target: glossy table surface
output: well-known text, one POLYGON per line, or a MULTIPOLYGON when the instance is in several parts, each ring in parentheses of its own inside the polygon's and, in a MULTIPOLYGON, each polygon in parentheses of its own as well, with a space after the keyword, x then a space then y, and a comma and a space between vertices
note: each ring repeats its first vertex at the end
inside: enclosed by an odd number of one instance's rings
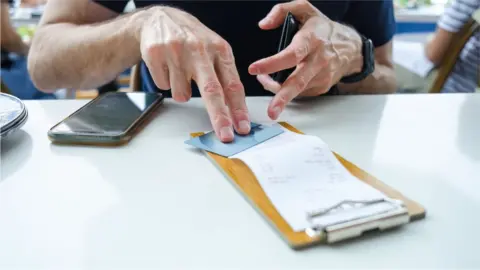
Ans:
MULTIPOLYGON (((195 99, 184 105, 166 101, 158 115, 130 144, 120 148, 73 147, 51 145, 46 134, 50 127, 82 105, 87 101, 26 101, 30 117, 21 131, 1 142, 0 217, 0 269, 288 269, 353 268, 479 268, 480 214, 480 95, 470 94, 430 95, 413 95, 326 97, 293 103, 282 116, 282 120, 287 121, 306 133, 320 136, 334 150, 407 196, 421 203, 428 210, 426 219, 395 230, 332 246, 319 246, 301 251, 291 250, 225 177, 210 162, 204 155, 183 144, 190 132, 210 130, 210 124, 201 100, 195 99)), ((268 122, 266 111, 270 98, 248 98, 252 121, 268 122)))

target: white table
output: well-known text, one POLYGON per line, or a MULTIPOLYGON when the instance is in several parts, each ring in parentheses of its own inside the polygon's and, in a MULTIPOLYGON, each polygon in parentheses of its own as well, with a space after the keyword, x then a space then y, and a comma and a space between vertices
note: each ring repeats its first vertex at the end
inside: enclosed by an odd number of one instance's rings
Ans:
MULTIPOLYGON (((27 101, 30 118, 18 136, 2 142, 0 193, 0 269, 291 269, 350 268, 480 268, 478 245, 480 238, 480 95, 451 94, 447 95, 416 95, 329 97, 295 104, 281 117, 305 132, 320 136, 336 151, 411 198, 423 204, 428 211, 427 218, 398 230, 331 247, 321 246, 302 251, 291 250, 220 172, 206 158, 183 143, 191 131, 209 130, 209 121, 199 99, 181 105, 167 101, 161 113, 126 147, 113 149, 59 146, 50 145, 46 135, 48 128, 82 105, 85 101, 27 101)), ((267 121, 266 110, 269 98, 252 98, 247 100, 254 121, 267 121)))

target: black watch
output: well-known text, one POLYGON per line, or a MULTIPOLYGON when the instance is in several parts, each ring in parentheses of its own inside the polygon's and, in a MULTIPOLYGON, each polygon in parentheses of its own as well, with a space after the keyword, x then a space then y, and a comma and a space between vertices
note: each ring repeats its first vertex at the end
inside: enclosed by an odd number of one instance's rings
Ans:
POLYGON ((342 83, 353 83, 358 82, 364 79, 368 76, 374 71, 375 67, 374 54, 374 50, 372 41, 361 35, 362 43, 363 65, 362 69, 359 73, 355 73, 342 78, 340 81, 342 83))

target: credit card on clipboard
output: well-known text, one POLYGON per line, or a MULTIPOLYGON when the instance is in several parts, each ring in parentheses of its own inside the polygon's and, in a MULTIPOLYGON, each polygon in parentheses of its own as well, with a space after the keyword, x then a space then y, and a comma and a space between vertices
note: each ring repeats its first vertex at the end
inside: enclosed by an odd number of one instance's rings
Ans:
POLYGON ((185 143, 190 145, 225 157, 229 157, 259 144, 284 132, 282 128, 278 126, 269 126, 251 123, 251 132, 247 135, 240 135, 236 133, 232 142, 226 143, 221 142, 213 131, 207 133, 201 136, 187 140, 185 143))

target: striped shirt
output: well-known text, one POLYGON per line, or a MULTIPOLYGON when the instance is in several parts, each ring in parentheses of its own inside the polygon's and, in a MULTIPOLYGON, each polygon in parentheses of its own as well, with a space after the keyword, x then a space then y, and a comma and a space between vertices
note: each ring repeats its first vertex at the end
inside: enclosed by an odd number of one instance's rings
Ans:
MULTIPOLYGON (((456 63, 452 71, 443 88, 442 92, 474 92, 479 81, 480 71, 480 31, 476 31, 468 41, 462 50, 456 63)), ((440 19, 438 25, 440 28, 453 33, 459 32, 472 16, 475 11, 480 8, 480 0, 453 0, 451 4, 446 10, 440 19)))

